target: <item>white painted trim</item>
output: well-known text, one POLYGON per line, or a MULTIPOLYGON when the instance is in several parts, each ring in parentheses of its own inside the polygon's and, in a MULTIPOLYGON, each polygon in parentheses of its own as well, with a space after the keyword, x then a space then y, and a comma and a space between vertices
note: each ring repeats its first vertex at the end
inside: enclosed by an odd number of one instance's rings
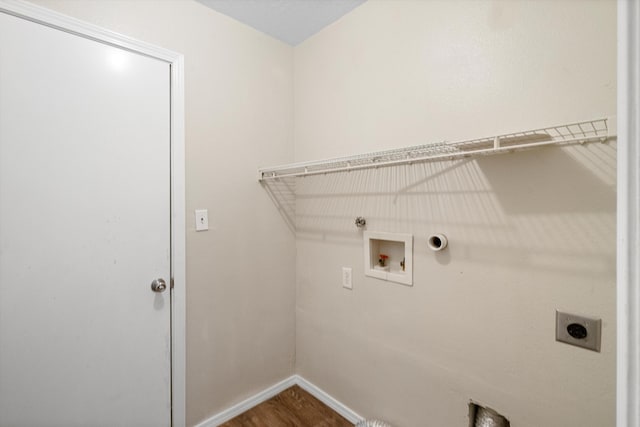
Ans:
POLYGON ((618 5, 618 51, 617 76, 618 98, 617 104, 618 130, 617 176, 618 180, 617 231, 617 427, 640 427, 640 250, 640 174, 639 169, 640 159, 640 3, 636 0, 619 0, 618 5))
POLYGON ((298 385, 326 405, 342 416, 350 422, 355 424, 363 419, 362 417, 342 403, 315 385, 298 375, 294 375, 282 381, 281 381, 233 406, 199 423, 194 427, 216 427, 224 423, 271 398, 290 387, 294 385, 298 385))
POLYGON ((290 387, 296 384, 296 377, 295 375, 273 385, 266 389, 225 410, 199 423, 194 427, 215 427, 230 420, 235 417, 265 401, 271 398, 290 387))
POLYGON ((364 419, 364 418, 317 386, 298 375, 295 375, 296 380, 296 384, 305 390, 353 424, 356 424, 364 419))
POLYGON ((171 64, 171 135, 172 147, 171 151, 172 225, 172 296, 171 301, 172 309, 171 313, 172 361, 172 427, 186 427, 186 220, 185 216, 186 204, 186 192, 185 128, 184 85, 184 56, 178 53, 176 57, 171 64))
POLYGON ((186 293, 186 260, 185 241, 186 237, 185 218, 185 161, 184 98, 184 60, 183 55, 157 46, 128 37, 24 1, 14 0, 0 0, 0 11, 24 19, 99 42, 164 61, 170 64, 171 70, 171 175, 172 267, 173 286, 171 306, 172 338, 172 427, 185 427, 186 423, 186 293))
POLYGON ((124 49, 171 63, 183 55, 177 53, 103 28, 22 0, 0 0, 0 11, 54 28, 73 34, 124 49))

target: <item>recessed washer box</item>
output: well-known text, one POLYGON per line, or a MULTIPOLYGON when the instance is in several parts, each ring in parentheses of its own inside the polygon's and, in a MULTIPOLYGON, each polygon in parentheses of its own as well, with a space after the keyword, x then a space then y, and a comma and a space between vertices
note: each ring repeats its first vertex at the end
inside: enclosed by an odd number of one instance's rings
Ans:
POLYGON ((413 236, 410 234, 367 231, 363 233, 364 241, 364 275, 384 280, 411 286, 413 285, 413 236))

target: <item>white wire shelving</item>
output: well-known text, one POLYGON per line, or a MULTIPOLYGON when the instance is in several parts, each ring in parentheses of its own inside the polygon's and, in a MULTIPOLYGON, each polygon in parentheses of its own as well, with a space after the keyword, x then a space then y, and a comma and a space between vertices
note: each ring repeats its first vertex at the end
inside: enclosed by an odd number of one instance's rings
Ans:
POLYGON ((295 163, 258 169, 258 180, 262 182, 287 177, 298 177, 389 166, 460 158, 481 155, 489 155, 530 149, 538 147, 554 145, 581 144, 591 142, 603 142, 616 137, 615 126, 615 118, 602 118, 598 119, 560 125, 476 139, 453 142, 441 142, 337 158, 315 161, 295 163))

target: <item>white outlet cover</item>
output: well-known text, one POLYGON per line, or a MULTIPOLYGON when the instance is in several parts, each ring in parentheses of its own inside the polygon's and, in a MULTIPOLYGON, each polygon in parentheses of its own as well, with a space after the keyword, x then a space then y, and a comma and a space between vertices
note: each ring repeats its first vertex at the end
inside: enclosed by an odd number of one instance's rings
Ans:
POLYGON ((196 231, 204 231, 208 230, 208 210, 206 209, 197 209, 199 210, 195 210, 195 223, 196 231))
POLYGON ((347 289, 353 289, 352 280, 352 268, 347 267, 343 267, 342 272, 342 286, 347 289))

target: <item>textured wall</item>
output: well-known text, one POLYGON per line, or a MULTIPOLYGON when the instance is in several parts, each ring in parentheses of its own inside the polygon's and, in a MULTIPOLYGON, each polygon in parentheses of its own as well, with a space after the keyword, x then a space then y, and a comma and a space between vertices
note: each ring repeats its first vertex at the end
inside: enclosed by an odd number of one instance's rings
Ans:
POLYGON ((185 57, 187 252, 187 419, 190 426, 294 373, 294 270, 292 266, 295 255, 294 237, 256 180, 256 170, 260 165, 284 163, 292 160, 292 48, 192 1, 38 1, 44 6, 132 37, 183 53, 185 57), (207 232, 195 233, 193 211, 197 208, 208 208, 210 228, 207 232))
MULTIPOLYGON (((297 284, 296 339, 297 372, 365 416, 383 418, 400 427, 465 425, 470 398, 504 413, 518 427, 601 427, 615 424, 615 143, 565 148, 550 148, 497 156, 304 178, 297 181, 297 284), (370 278, 363 275, 362 237, 352 223, 359 214, 366 217, 371 231, 409 232, 414 234, 414 287, 407 287, 370 278), (554 341, 556 308, 603 318, 602 352, 598 354, 554 341), (437 255, 427 249, 427 235, 440 231, 450 237, 449 249, 437 255), (341 289, 342 266, 353 267, 354 291, 341 289)), ((615 114, 616 4, 612 1, 370 1, 294 49, 295 139, 296 160, 310 160, 444 140, 471 138, 615 114)))

